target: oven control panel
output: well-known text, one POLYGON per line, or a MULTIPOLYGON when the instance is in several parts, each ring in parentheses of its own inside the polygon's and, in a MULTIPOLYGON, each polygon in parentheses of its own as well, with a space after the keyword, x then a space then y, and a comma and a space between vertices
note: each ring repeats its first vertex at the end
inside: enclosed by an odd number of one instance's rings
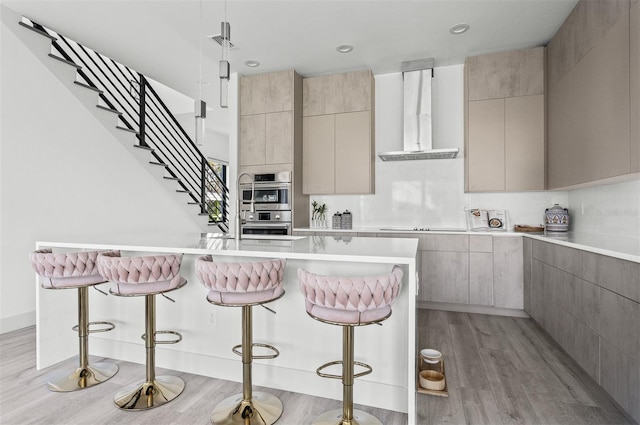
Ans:
POLYGON ((244 211, 245 217, 246 222, 291 222, 291 211, 259 211, 259 210, 252 213, 248 211, 244 211))

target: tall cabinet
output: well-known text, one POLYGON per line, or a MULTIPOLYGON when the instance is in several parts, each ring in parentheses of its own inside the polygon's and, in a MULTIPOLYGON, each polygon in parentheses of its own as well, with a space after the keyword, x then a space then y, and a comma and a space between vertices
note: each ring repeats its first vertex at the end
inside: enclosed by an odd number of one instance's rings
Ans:
POLYGON ((303 227, 308 225, 309 209, 308 197, 302 193, 302 78, 293 70, 275 72, 241 77, 240 82, 239 132, 238 145, 239 173, 246 172, 251 174, 287 171, 292 171, 293 211, 293 227, 303 227))
POLYGON ((640 91, 639 56, 640 42, 638 1, 580 0, 548 46, 548 184, 551 189, 573 187, 605 180, 624 178, 640 171, 639 101, 640 91))
POLYGON ((471 57, 465 60, 465 192, 545 190, 545 98, 544 47, 471 57))
POLYGON ((374 81, 371 71, 359 71, 350 73, 308 78, 303 80, 303 193, 308 194, 364 194, 373 193, 375 189, 374 169, 375 159, 374 122, 374 81))

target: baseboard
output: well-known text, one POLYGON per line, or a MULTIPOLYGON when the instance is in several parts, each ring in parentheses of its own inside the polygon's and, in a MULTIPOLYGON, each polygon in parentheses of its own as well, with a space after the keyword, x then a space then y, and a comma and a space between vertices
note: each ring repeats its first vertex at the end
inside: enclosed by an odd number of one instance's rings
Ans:
POLYGON ((516 309, 497 308, 488 306, 474 305, 461 304, 443 303, 418 301, 415 307, 422 309, 441 310, 448 311, 472 313, 516 317, 528 318, 530 317, 524 310, 516 309))
POLYGON ((35 310, 17 315, 1 318, 0 321, 0 334, 8 333, 9 332, 35 325, 36 323, 36 314, 35 310))

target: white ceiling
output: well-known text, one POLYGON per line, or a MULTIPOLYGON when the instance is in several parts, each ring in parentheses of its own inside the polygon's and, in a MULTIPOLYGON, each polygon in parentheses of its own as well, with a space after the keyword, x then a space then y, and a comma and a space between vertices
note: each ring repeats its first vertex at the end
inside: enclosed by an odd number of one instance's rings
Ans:
MULTIPOLYGON (((262 0, 253 1, 230 0, 226 3, 227 19, 231 25, 231 42, 237 46, 230 54, 231 70, 245 75, 294 68, 304 77, 369 68, 376 74, 398 72, 402 61, 434 56, 436 67, 463 63, 465 57, 485 53, 546 45, 576 4, 577 0, 432 0, 413 1, 393 0, 348 1, 262 0), (464 35, 450 36, 448 29, 457 23, 468 23, 472 28, 464 35), (338 53, 334 48, 340 44, 352 44, 355 50, 348 54, 338 53), (253 69, 243 64, 248 59, 260 61, 261 67, 253 69)), ((221 52, 220 47, 205 36, 220 33, 220 23, 224 18, 225 2, 208 0, 139 1, 105 0, 60 1, 2 0, 2 4, 30 18, 192 97, 198 97, 201 60, 202 66, 203 96, 209 106, 218 104, 218 62, 221 52)))

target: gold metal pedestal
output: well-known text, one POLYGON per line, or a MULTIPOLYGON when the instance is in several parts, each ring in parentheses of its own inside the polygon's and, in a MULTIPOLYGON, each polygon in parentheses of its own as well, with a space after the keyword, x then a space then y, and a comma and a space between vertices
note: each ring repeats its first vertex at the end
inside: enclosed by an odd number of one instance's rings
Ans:
POLYGON ((323 413, 314 420, 313 425, 338 425, 336 424, 345 425, 383 425, 377 418, 370 414, 359 410, 352 410, 352 419, 348 420, 343 418, 343 409, 336 409, 323 413))
POLYGON ((371 414, 353 409, 353 392, 354 378, 369 374, 372 370, 370 366, 359 362, 354 362, 354 326, 350 325, 343 325, 343 337, 342 360, 338 362, 330 362, 318 368, 316 372, 319 376, 337 379, 341 378, 343 386, 343 408, 325 412, 319 416, 313 421, 313 425, 383 425, 380 421, 371 414), (342 363, 342 375, 333 375, 321 373, 321 370, 330 365, 342 363), (356 364, 365 367, 365 371, 358 374, 354 374, 354 367, 356 364))
POLYGON ((211 417, 211 423, 218 425, 248 424, 257 425, 267 425, 272 424, 281 416, 283 409, 282 402, 276 397, 268 393, 260 392, 253 392, 250 401, 243 400, 242 394, 236 395, 228 398, 219 403, 215 408, 211 417))
MULTIPOLYGON (((120 408, 126 410, 145 410, 164 405, 174 399, 181 394, 185 387, 184 380, 174 376, 155 376, 155 357, 156 333, 170 333, 165 331, 156 332, 155 327, 156 318, 155 303, 155 294, 145 295, 145 332, 144 336, 146 351, 146 381, 137 383, 128 386, 115 394, 114 399, 114 403, 120 408)), ((181 338, 180 334, 176 332, 169 332, 180 337, 179 339, 164 343, 173 343, 178 342, 181 338)))
MULTIPOLYGON (((242 309, 242 350, 241 354, 243 366, 243 393, 228 398, 219 403, 214 409, 211 418, 211 423, 215 425, 232 425, 236 424, 249 425, 271 425, 279 419, 283 410, 282 402, 272 394, 252 391, 252 358, 277 358, 278 352, 275 348, 265 344, 253 344, 252 331, 252 305, 244 305, 242 309), (253 356, 252 348, 255 345, 272 349, 277 354, 264 356, 253 356)), ((235 346, 233 351, 238 353, 235 346)))
MULTIPOLYGON (((88 286, 78 287, 78 324, 73 328, 78 332, 79 342, 79 365, 73 372, 63 372, 55 375, 53 379, 47 383, 47 387, 50 391, 59 392, 68 392, 88 388, 99 384, 113 377, 118 372, 118 366, 113 363, 104 363, 104 362, 89 364, 88 351, 88 337, 90 332, 89 327, 88 286)), ((113 324, 109 322, 96 322, 94 323, 110 325, 111 327, 98 331, 107 331, 113 329, 113 324)))
POLYGON ((145 410, 163 405, 176 398, 185 389, 185 384, 183 380, 177 377, 171 376, 157 376, 154 380, 133 384, 116 393, 114 400, 115 404, 119 407, 126 410, 145 410))

